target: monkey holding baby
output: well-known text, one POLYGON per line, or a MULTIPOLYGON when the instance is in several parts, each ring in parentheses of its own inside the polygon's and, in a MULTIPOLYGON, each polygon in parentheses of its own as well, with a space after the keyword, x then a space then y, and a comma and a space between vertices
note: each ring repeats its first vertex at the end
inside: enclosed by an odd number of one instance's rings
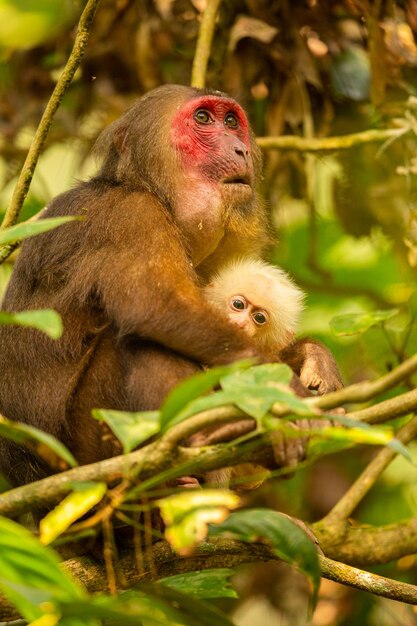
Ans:
MULTIPOLYGON (((94 407, 133 411, 156 409, 176 384, 205 365, 210 367, 253 356, 263 363, 271 358, 271 350, 232 322, 207 301, 204 287, 227 262, 248 257, 260 259, 270 241, 265 212, 257 187, 261 176, 261 157, 244 112, 237 102, 223 93, 180 86, 162 86, 146 94, 103 132, 96 145, 104 160, 96 176, 53 199, 42 217, 79 216, 83 218, 24 242, 3 302, 5 312, 51 307, 61 315, 65 329, 61 338, 55 341, 35 329, 0 325, 0 414, 37 427, 59 438, 83 465, 116 455, 115 443, 102 439, 101 425, 90 416, 94 407)), ((340 377, 332 355, 321 345, 306 339, 289 343, 278 356, 296 372, 291 385, 298 394, 307 395, 305 387, 316 386, 320 392, 340 388, 340 377)), ((52 473, 48 465, 26 448, 0 438, 0 470, 13 485, 24 484, 52 473)), ((234 424, 222 440, 230 439, 234 424)))

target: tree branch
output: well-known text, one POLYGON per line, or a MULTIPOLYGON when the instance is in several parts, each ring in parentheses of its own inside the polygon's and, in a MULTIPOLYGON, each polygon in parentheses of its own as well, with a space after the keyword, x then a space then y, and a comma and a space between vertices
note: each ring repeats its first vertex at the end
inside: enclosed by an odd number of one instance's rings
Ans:
POLYGON ((386 400, 367 408, 347 414, 347 417, 371 424, 376 424, 385 422, 417 411, 417 390, 413 390, 396 397, 386 400))
MULTIPOLYGON (((155 570, 158 579, 172 575, 214 568, 232 568, 244 564, 280 560, 267 545, 256 543, 249 544, 227 539, 212 539, 199 545, 193 555, 187 558, 180 557, 174 552, 167 542, 163 541, 154 544, 152 551, 152 567, 147 554, 143 554, 142 570, 138 571, 136 558, 133 549, 125 550, 120 554, 119 564, 122 575, 131 586, 151 579, 151 570, 155 570)), ((319 554, 319 562, 323 577, 373 594, 411 604, 417 604, 417 587, 390 579, 343 564, 319 554)), ((62 566, 65 571, 83 584, 89 593, 107 592, 105 564, 89 556, 84 556, 66 561, 62 566)), ((0 613, 3 620, 17 619, 18 613, 6 599, 0 598, 0 613)))
MULTIPOLYGON (((63 71, 48 102, 32 142, 14 190, 11 202, 7 210, 1 226, 2 230, 15 224, 24 201, 28 192, 36 166, 47 136, 53 117, 59 106, 66 91, 69 86, 85 52, 94 16, 100 0, 88 0, 84 10, 80 18, 73 48, 63 71)), ((0 263, 7 259, 17 244, 1 246, 0 251, 0 263)))
MULTIPOLYGON (((338 502, 322 521, 323 524, 331 524, 348 518, 375 483, 383 471, 396 456, 397 452, 391 448, 384 447, 368 465, 342 498, 338 502)), ((402 443, 407 444, 417 436, 417 417, 414 417, 396 433, 396 439, 402 443)))
POLYGON ((411 130, 407 125, 401 128, 391 129, 372 129, 358 133, 349 134, 340 136, 317 138, 306 138, 294 135, 271 137, 259 137, 255 140, 261 148, 269 150, 290 150, 302 152, 332 152, 340 150, 346 150, 359 145, 376 142, 382 142, 399 138, 411 130))
POLYGON ((415 605, 417 604, 417 587, 413 585, 396 581, 379 575, 364 571, 354 567, 338 562, 334 561, 319 554, 319 559, 322 575, 326 579, 383 597, 415 605))
POLYGON ((205 88, 207 67, 210 54, 216 19, 221 0, 207 0, 207 5, 202 18, 197 43, 195 55, 193 61, 191 81, 191 87, 205 88))
POLYGON ((382 393, 394 387, 411 375, 417 371, 417 353, 402 363, 387 374, 374 381, 367 381, 355 384, 338 391, 327 394, 323 396, 317 396, 313 398, 309 398, 305 400, 308 404, 313 406, 322 410, 329 410, 347 403, 360 403, 365 402, 382 393))
POLYGON ((326 556, 350 565, 371 566, 390 562, 417 552, 417 516, 405 522, 376 527, 369 525, 352 524, 348 521, 342 521, 329 523, 327 518, 312 524, 311 528, 321 548, 326 556))
MULTIPOLYGON (((141 482, 138 488, 141 492, 154 487, 169 479, 173 479, 196 470, 200 473, 228 465, 234 465, 244 461, 262 465, 268 461, 273 465, 274 459, 272 447, 266 436, 257 435, 249 443, 242 446, 212 446, 205 448, 182 448, 178 446, 176 432, 195 432, 200 429, 221 422, 226 418, 221 408, 217 419, 217 409, 205 412, 205 421, 198 415, 186 421, 194 423, 194 430, 190 427, 185 431, 183 424, 175 426, 159 440, 131 453, 110 458, 103 461, 71 469, 2 493, 0 500, 0 515, 15 517, 38 506, 52 506, 70 492, 74 481, 96 480, 111 483, 129 476, 140 477, 141 482)), ((234 416, 231 411, 227 420, 242 420, 240 412, 237 408, 234 416)))

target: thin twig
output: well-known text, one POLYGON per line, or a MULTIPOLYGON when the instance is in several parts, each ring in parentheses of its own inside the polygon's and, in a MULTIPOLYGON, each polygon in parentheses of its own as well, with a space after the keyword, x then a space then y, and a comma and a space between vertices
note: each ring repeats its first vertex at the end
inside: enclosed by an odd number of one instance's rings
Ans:
MULTIPOLYGON (((322 521, 323 524, 331 524, 348 518, 375 483, 378 478, 389 464, 396 456, 397 452, 391 448, 386 447, 377 454, 349 489, 322 521)), ((407 444, 417 436, 417 417, 415 417, 396 433, 396 439, 402 443, 407 444)))
POLYGON ((110 517, 106 517, 103 521, 102 525, 103 531, 103 538, 104 542, 103 549, 104 562, 105 562, 106 577, 108 585, 108 590, 111 595, 116 595, 117 591, 117 583, 115 567, 116 547, 112 523, 110 517))
POLYGON ((204 88, 206 81, 206 74, 208 62, 210 54, 216 19, 221 0, 208 0, 207 5, 202 18, 192 68, 191 87, 204 88))
POLYGON ((340 136, 317 138, 306 138, 294 135, 281 136, 275 137, 259 137, 256 139, 257 143, 261 148, 269 150, 289 150, 301 152, 314 152, 323 153, 349 149, 355 146, 376 142, 382 142, 392 138, 398 139, 410 131, 409 126, 392 129, 372 129, 358 133, 349 134, 340 136))
MULTIPOLYGON (((394 387, 417 371, 417 354, 411 357, 395 368, 387 374, 374 381, 367 381, 355 384, 338 391, 321 396, 305 399, 307 403, 317 408, 324 410, 328 410, 339 406, 346 403, 358 403, 365 402, 382 393, 394 387)), ((398 396, 399 399, 404 396, 398 396)))
MULTIPOLYGON (((63 71, 48 102, 30 147, 14 190, 11 202, 7 210, 1 226, 1 230, 16 224, 21 209, 28 192, 36 166, 47 136, 53 117, 61 103, 62 99, 72 80, 75 73, 79 66, 85 51, 95 13, 99 4, 100 0, 88 0, 84 10, 80 18, 73 48, 63 71)), ((4 261, 17 245, 7 245, 0 248, 0 263, 4 261)))
POLYGON ((347 417, 371 424, 376 424, 383 423, 392 419, 406 415, 413 412, 417 412, 417 390, 414 390, 393 398, 386 400, 367 408, 347 414, 347 417))

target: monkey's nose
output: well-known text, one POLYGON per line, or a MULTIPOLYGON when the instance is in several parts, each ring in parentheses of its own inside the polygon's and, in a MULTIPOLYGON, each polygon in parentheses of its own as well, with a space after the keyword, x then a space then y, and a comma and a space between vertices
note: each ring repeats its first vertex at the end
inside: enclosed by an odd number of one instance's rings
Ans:
POLYGON ((238 156, 242 157, 245 162, 247 161, 249 155, 249 151, 240 147, 235 147, 235 152, 238 156))

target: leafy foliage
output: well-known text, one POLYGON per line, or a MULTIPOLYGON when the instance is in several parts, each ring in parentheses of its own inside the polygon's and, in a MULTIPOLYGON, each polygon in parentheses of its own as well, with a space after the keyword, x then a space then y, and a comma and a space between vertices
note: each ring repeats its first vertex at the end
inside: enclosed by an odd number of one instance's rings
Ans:
MULTIPOLYGON (((319 0, 313 8, 298 0, 286 12, 276 3, 244 2, 238 12, 226 2, 221 7, 208 72, 208 85, 242 95, 257 135, 309 137, 344 136, 365 130, 403 128, 407 134, 382 144, 366 143, 325 156, 283 150, 266 152, 264 191, 280 241, 271 254, 309 294, 300 332, 324 339, 336 356, 347 383, 375 379, 417 352, 417 305, 415 271, 417 264, 415 85, 417 79, 416 10, 413 3, 383 3, 319 0)), ((101 128, 120 114, 136 96, 161 83, 188 83, 204 2, 153 1, 141 12, 136 3, 108 3, 97 15, 84 69, 78 73, 54 123, 21 217, 26 219, 93 167, 86 155, 101 128)), ((113 597, 103 595, 89 596, 59 570, 54 553, 11 522, 0 520, 0 587, 28 620, 40 619, 36 626, 94 624, 100 619, 113 624, 231 624, 228 616, 200 598, 227 597, 229 570, 206 572, 171 578, 171 589, 155 584, 113 597)), ((29 139, 67 57, 80 4, 76 0, 0 1, 0 80, 2 116, 0 151, 1 207, 5 208, 29 139)), ((367 524, 394 524, 417 513, 409 452, 392 435, 407 417, 386 427, 370 427, 336 415, 332 425, 319 428, 309 450, 321 449, 310 468, 297 472, 292 481, 270 482, 255 500, 307 520, 324 515, 371 459, 367 445, 386 445, 403 456, 387 470, 354 515, 367 524)), ((220 368, 186 382, 170 394, 160 412, 128 413, 97 409, 94 416, 108 425, 127 453, 154 440, 161 441, 166 433, 197 413, 233 405, 257 421, 256 435, 286 427, 270 411, 279 406, 288 421, 320 416, 287 389, 289 371, 281 366, 255 368, 245 363, 236 369, 220 368)), ((303 531, 272 511, 249 508, 232 514, 211 533, 229 532, 243 540, 266 539, 279 556, 299 566, 316 592, 319 573, 310 549, 314 547, 303 531)), ((164 504, 168 521, 181 549, 189 550, 213 515, 226 515, 231 503, 227 495, 202 491, 209 500, 198 505, 196 492, 164 504)), ((386 607, 347 592, 342 598, 331 592, 322 605, 341 621, 379 626, 381 611, 388 626, 414 620, 398 602, 392 620, 386 607)), ((45 522, 49 541, 87 511, 98 501, 105 488, 100 483, 72 493, 45 522)), ((57 470, 76 461, 58 442, 26 426, 0 419, 0 435, 31 445, 50 462, 52 451, 59 457, 53 465, 57 470)), ((48 310, 0 314, 0 323, 29 325, 58 339, 62 331, 59 318, 48 310)), ((1 232, 0 244, 15 242, 57 225, 41 219, 1 232)), ((132 513, 137 532, 144 532, 135 514, 149 514, 146 488, 143 503, 121 502, 117 515, 132 513)), ((270 606, 278 623, 293 620, 276 611, 277 596, 267 579, 261 591, 274 596, 270 606)), ((414 374, 400 386, 385 392, 381 399, 394 398, 416 385, 414 374)), ((402 561, 401 575, 416 584, 413 562, 402 561)), ((4 289, 11 270, 9 264, 0 267, 0 289, 4 289)), ((248 573, 240 602, 244 602, 252 583, 248 573)), ((385 572, 398 575, 392 564, 385 572)))

